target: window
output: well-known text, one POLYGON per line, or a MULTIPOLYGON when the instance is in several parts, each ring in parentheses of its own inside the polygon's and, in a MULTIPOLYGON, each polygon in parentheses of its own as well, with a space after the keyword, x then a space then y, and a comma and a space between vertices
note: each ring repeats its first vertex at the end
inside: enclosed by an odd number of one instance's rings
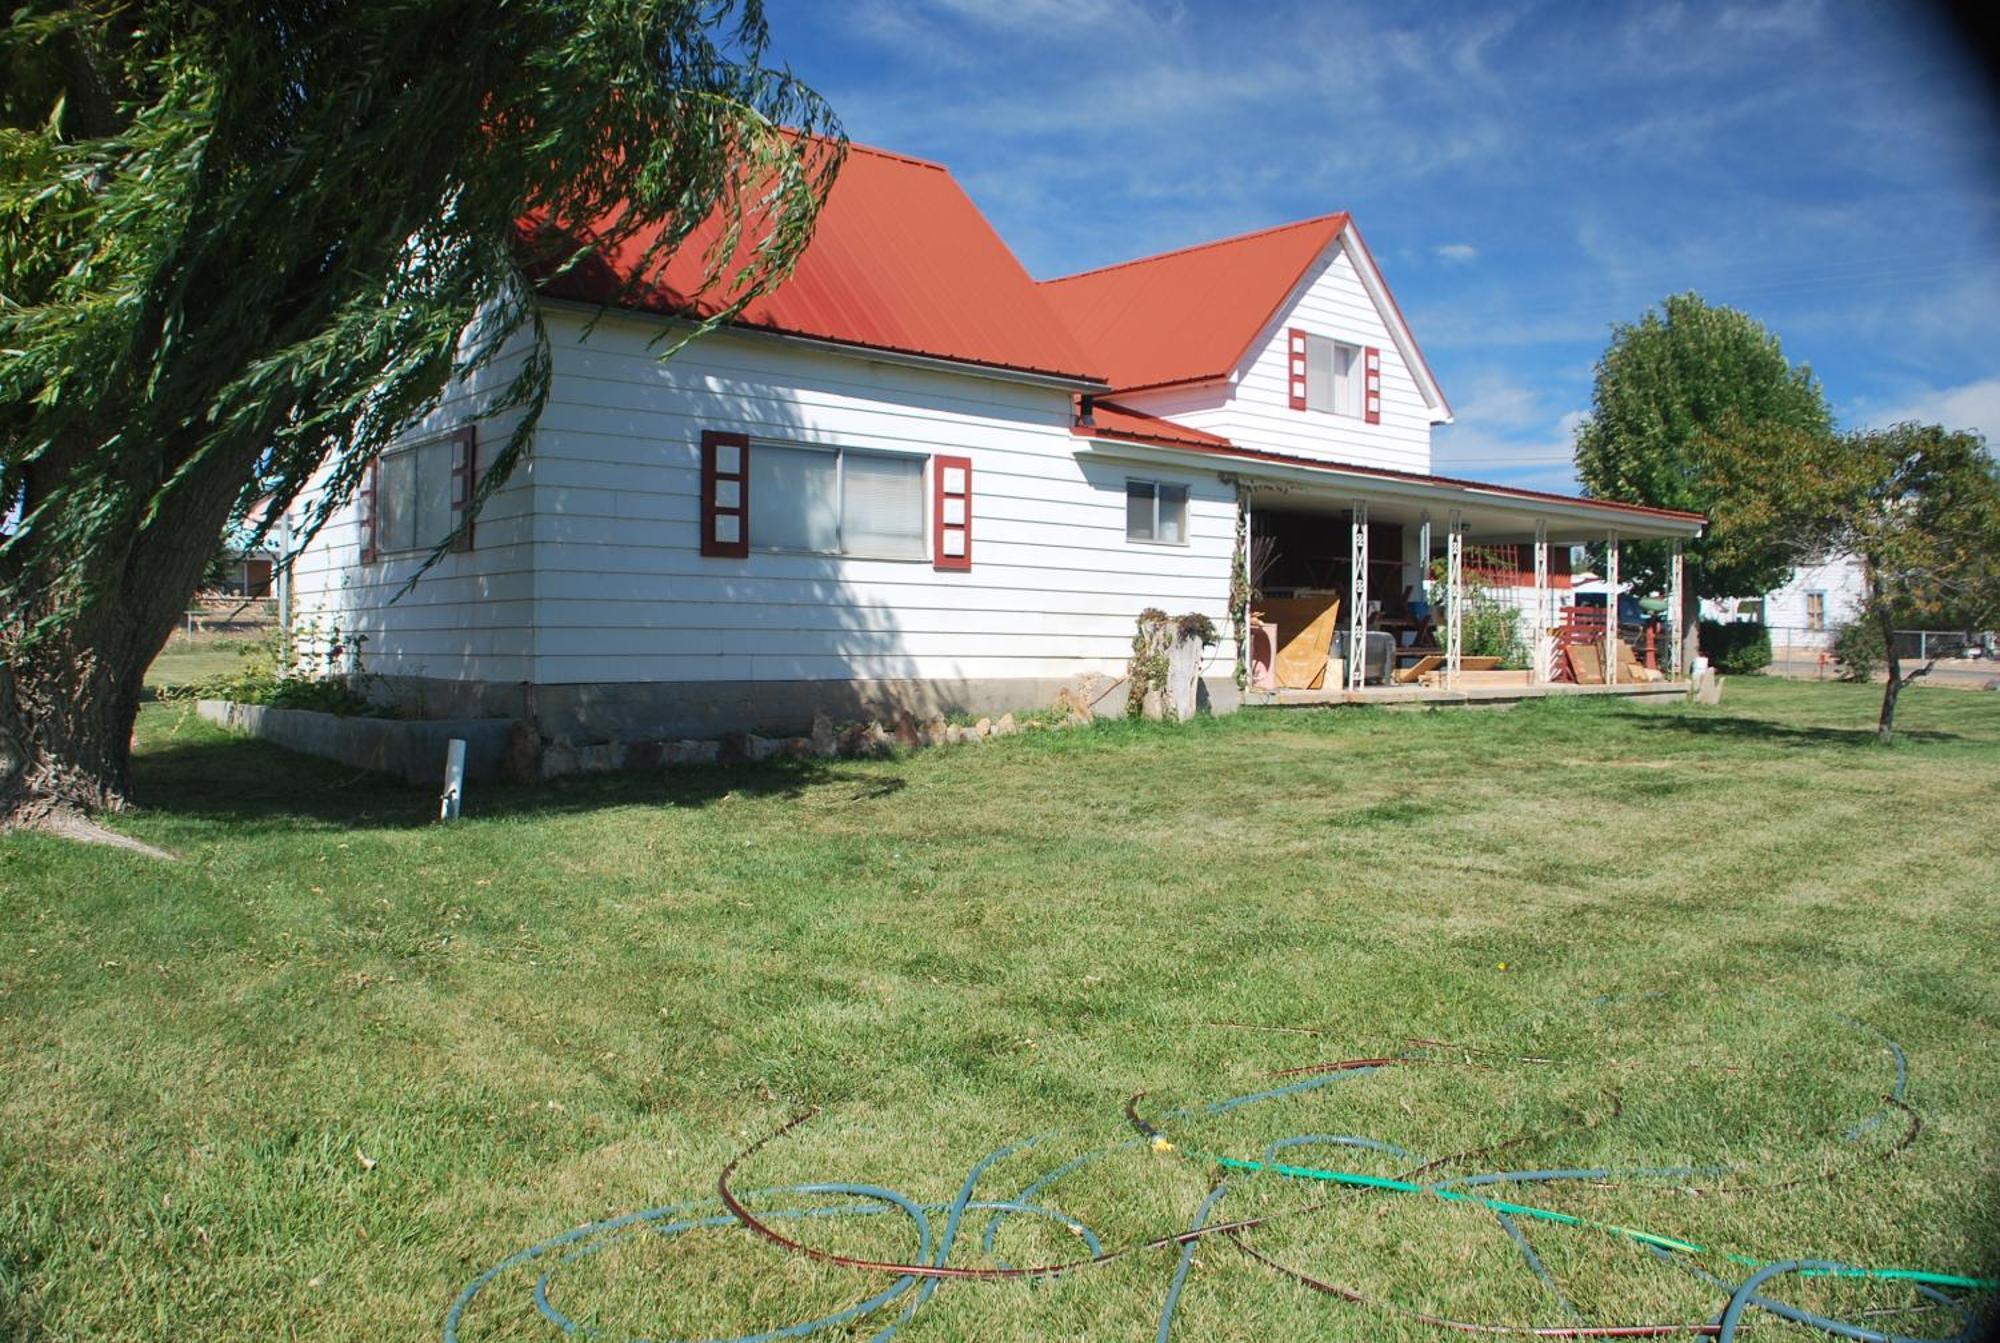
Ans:
POLYGON ((1308 409, 1355 417, 1362 416, 1361 374, 1362 352, 1359 347, 1318 336, 1307 336, 1306 398, 1308 409))
POLYGON ((756 548, 888 558, 924 558, 925 550, 924 459, 827 448, 756 442, 749 453, 748 494, 753 503, 749 540, 756 548))
POLYGON ((1141 480, 1128 480, 1126 487, 1126 534, 1129 541, 1179 545, 1187 543, 1186 519, 1189 490, 1188 486, 1141 480))
POLYGON ((1810 591, 1805 594, 1805 614, 1806 626, 1808 630, 1820 631, 1826 629, 1826 593, 1822 591, 1810 591))
POLYGON ((392 451, 379 458, 375 488, 374 547, 381 553, 430 551, 447 539, 456 525, 459 482, 456 459, 461 439, 455 436, 392 451))

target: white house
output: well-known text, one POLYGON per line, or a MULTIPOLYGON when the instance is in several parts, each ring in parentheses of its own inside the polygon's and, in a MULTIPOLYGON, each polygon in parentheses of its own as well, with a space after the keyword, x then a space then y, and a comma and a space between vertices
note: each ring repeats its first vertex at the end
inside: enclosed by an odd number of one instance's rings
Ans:
POLYGON ((1818 653, 1831 650, 1838 630, 1858 617, 1866 594, 1866 574, 1859 557, 1835 554, 1819 562, 1796 568, 1783 584, 1759 598, 1733 599, 1704 603, 1706 617, 1723 620, 1758 619, 1768 626, 1775 655, 1782 660, 1789 653, 1818 653))
POLYGON ((428 551, 455 528, 487 446, 510 428, 481 416, 507 365, 460 389, 378 464, 371 486, 297 560, 293 606, 301 631, 353 651, 413 713, 522 716, 552 737, 634 738, 798 729, 812 718, 1037 707, 1082 677, 1122 677, 1138 611, 1202 612, 1225 633, 1205 677, 1215 708, 1234 706, 1242 569, 1253 537, 1273 537, 1282 563, 1266 589, 1339 594, 1341 628, 1392 621, 1429 555, 1506 545, 1528 579, 1574 541, 1696 536, 1698 516, 1430 476, 1431 426, 1449 421, 1450 407, 1353 222, 1342 213, 1048 282, 1032 281, 943 166, 854 146, 795 274, 735 323, 661 362, 656 343, 702 301, 673 287, 694 271, 603 311, 643 238, 544 290, 554 383, 528 462, 491 499, 459 547, 392 602, 428 551))

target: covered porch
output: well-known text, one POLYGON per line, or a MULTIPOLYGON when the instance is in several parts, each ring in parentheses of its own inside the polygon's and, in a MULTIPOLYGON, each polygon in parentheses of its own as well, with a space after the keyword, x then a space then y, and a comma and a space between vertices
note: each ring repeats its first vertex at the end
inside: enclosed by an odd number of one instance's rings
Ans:
POLYGON ((1237 476, 1242 508, 1243 626, 1249 633, 1247 703, 1504 703, 1556 694, 1671 695, 1685 691, 1681 545, 1701 531, 1699 517, 1429 476, 1319 463, 1261 461, 1237 476), (1668 588, 1649 600, 1621 594, 1620 547, 1634 541, 1665 542, 1670 552, 1668 588), (1606 572, 1588 593, 1575 589, 1570 561, 1573 547, 1600 546, 1606 572))

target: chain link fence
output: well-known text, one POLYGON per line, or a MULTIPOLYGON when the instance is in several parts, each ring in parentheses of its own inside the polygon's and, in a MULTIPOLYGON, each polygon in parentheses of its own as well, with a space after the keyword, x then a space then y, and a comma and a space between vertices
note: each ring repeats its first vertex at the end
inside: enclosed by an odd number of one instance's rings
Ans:
MULTIPOLYGON (((1991 631, 1905 629, 1895 631, 1895 651, 1901 661, 1919 663, 1938 660, 2000 661, 2000 637, 1991 631)), ((1774 664, 1787 665, 1795 671, 1801 663, 1823 671, 1828 677, 1836 673, 1835 644, 1838 628, 1776 625, 1768 627, 1774 664)))

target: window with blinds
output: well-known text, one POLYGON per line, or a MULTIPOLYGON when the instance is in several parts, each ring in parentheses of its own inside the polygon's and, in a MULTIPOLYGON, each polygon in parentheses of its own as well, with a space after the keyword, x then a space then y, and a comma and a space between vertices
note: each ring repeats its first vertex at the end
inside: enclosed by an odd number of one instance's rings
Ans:
POLYGON ((925 554, 924 458, 758 441, 749 452, 750 544, 759 549, 898 559, 923 559, 925 554))

